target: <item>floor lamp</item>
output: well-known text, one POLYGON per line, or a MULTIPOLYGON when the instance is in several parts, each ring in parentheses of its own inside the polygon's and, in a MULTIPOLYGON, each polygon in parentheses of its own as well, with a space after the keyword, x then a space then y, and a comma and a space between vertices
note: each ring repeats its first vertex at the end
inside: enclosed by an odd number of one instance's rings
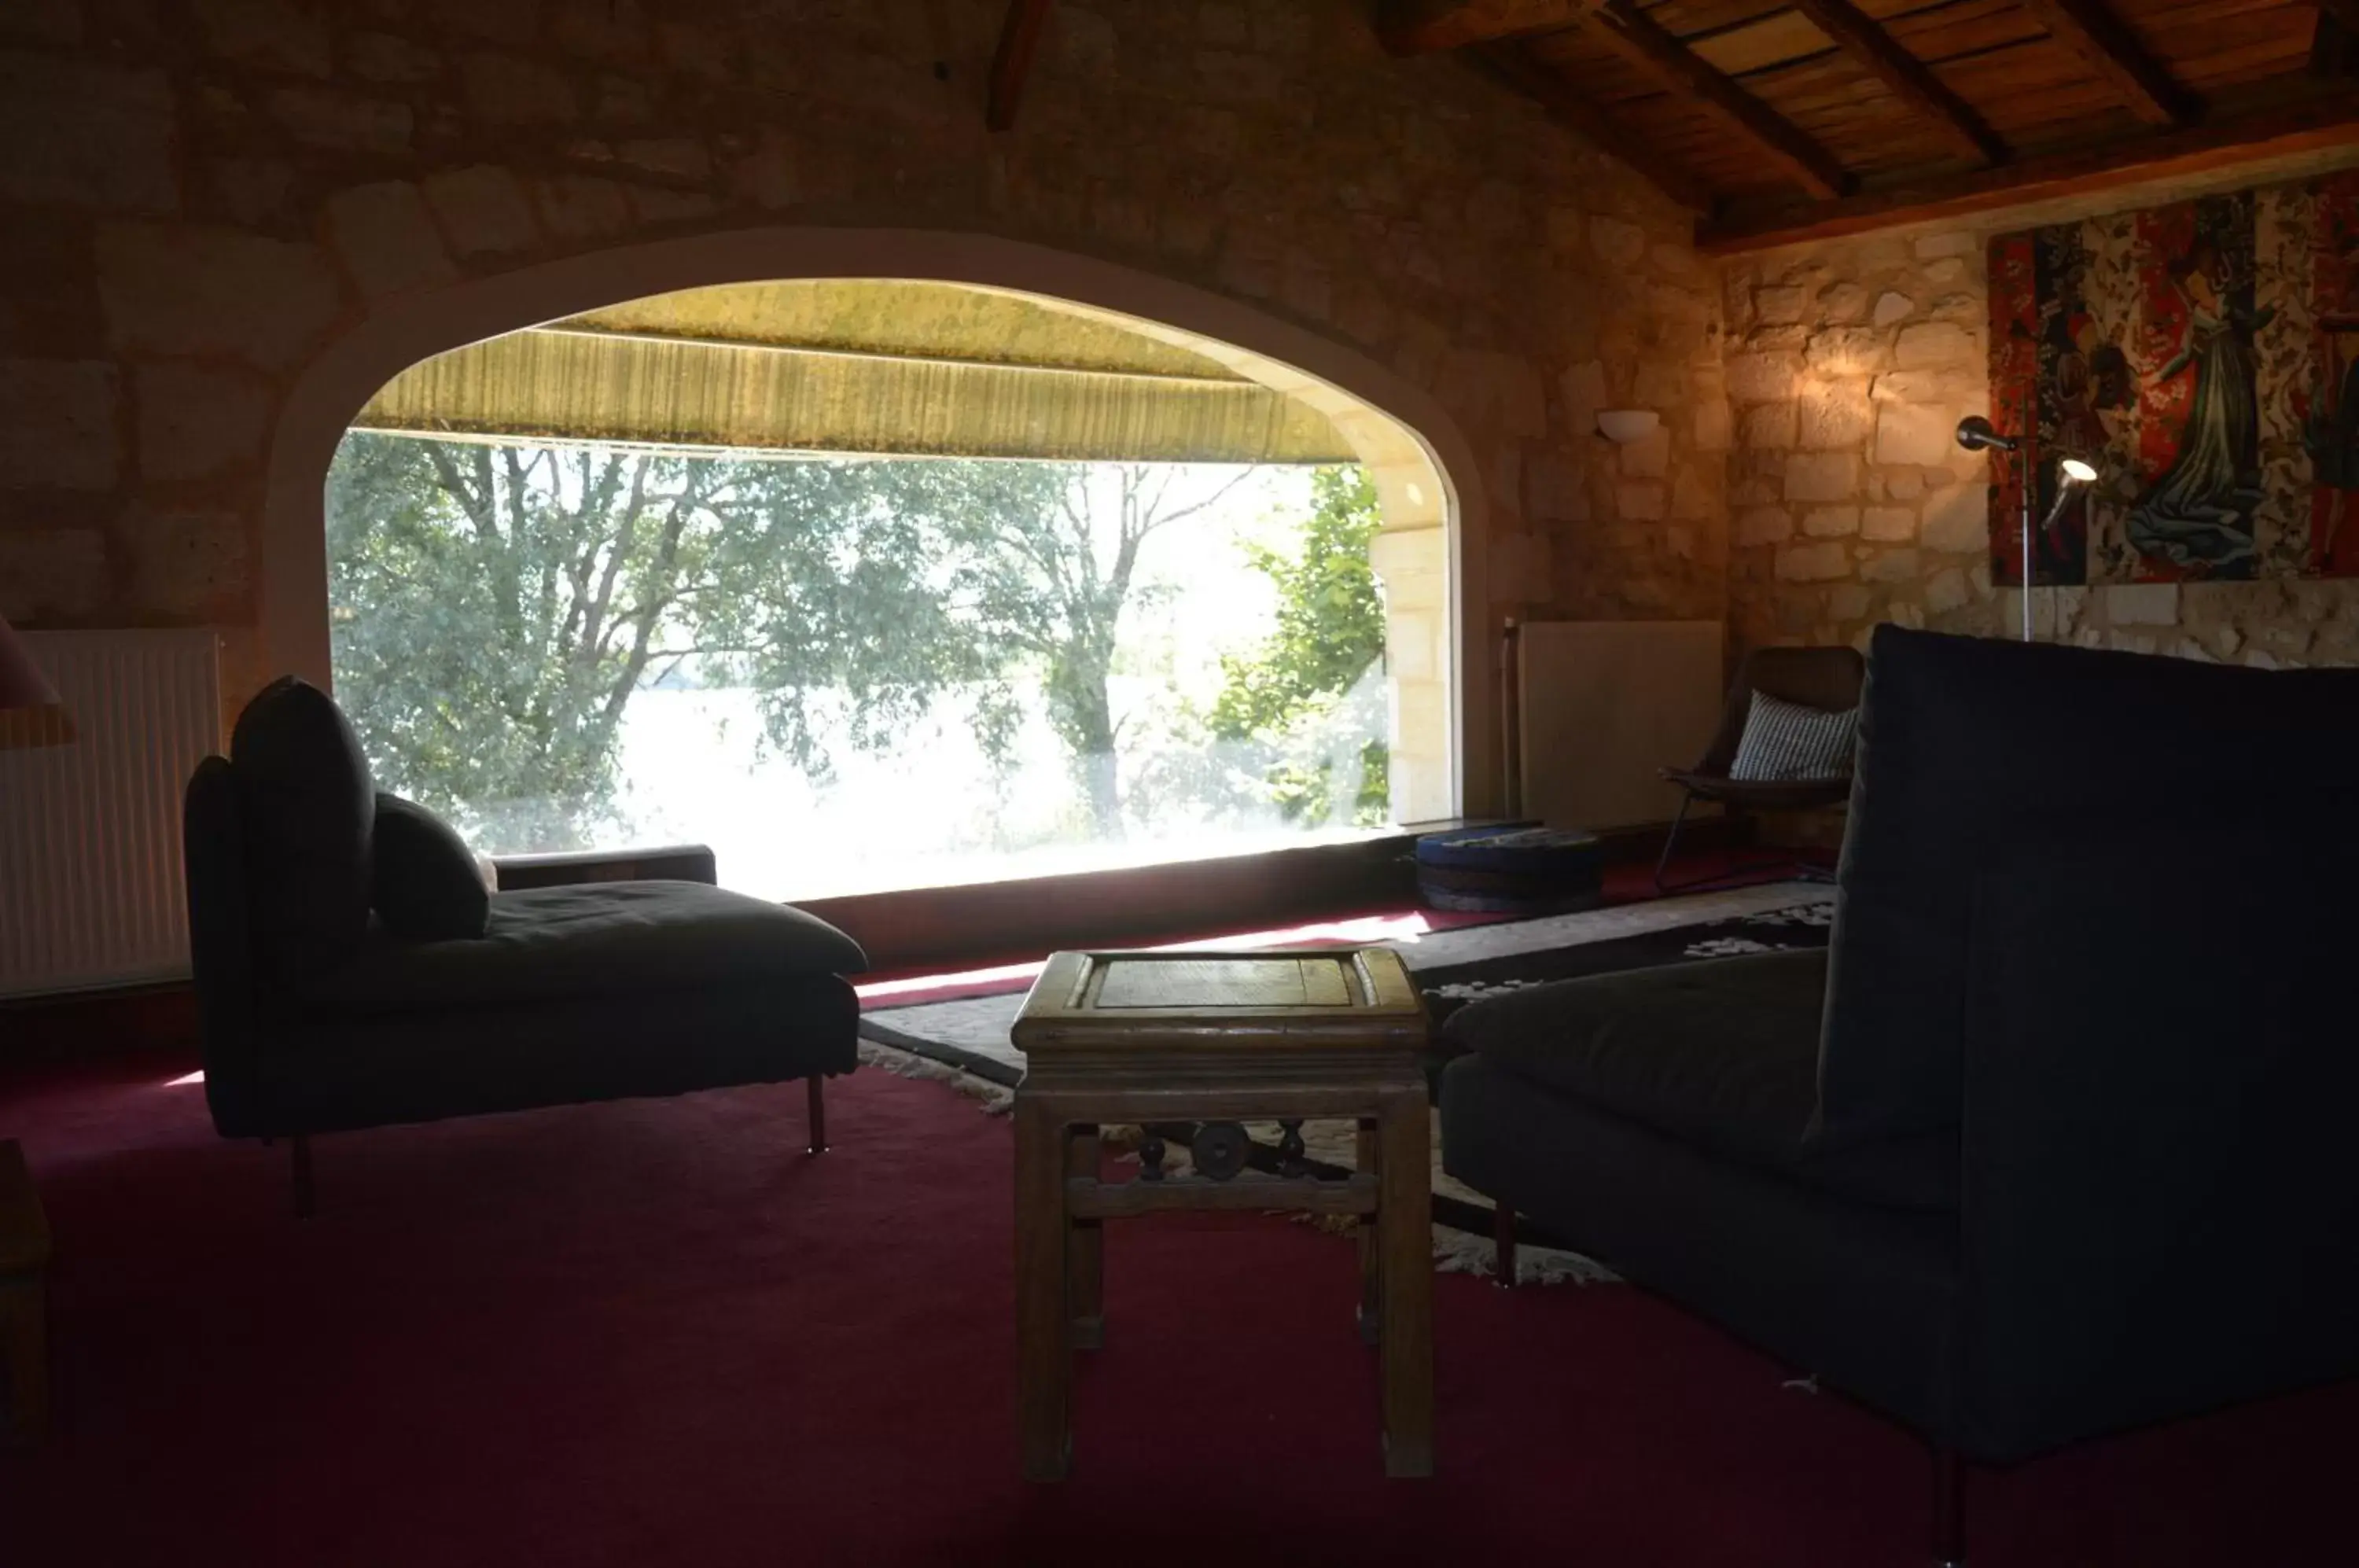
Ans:
POLYGON ((61 745, 74 739, 74 726, 55 689, 40 670, 24 640, 0 617, 0 750, 61 745))
MULTIPOLYGON (((2020 498, 2021 586, 2021 641, 2035 641, 2031 593, 2034 583, 2034 534, 2030 513, 2036 475, 2023 449, 2023 437, 2000 434, 1986 418, 1973 415, 1961 421, 1955 432, 1959 445, 1968 451, 2002 451, 2017 455, 2020 498)), ((2067 457, 2060 462, 2058 492, 2054 504, 2040 527, 2041 533, 2053 528, 2060 519, 2076 487, 2095 480, 2098 471, 2081 459, 2067 457)))

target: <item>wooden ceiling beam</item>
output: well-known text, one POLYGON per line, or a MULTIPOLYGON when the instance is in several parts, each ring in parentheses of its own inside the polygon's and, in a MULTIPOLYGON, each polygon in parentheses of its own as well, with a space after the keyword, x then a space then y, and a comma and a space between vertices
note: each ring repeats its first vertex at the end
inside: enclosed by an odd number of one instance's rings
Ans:
POLYGON ((1633 169, 1677 204, 1700 216, 1709 217, 1717 205, 1712 192, 1691 173, 1662 157, 1650 144, 1601 112, 1567 80, 1512 43, 1474 46, 1464 51, 1464 58, 1478 70, 1537 102, 1551 117, 1633 169))
POLYGON ((1606 0, 1589 22, 1593 33, 1678 94, 1687 96, 1717 119, 1756 145, 1812 195, 1829 199, 1843 196, 1854 183, 1851 175, 1831 153, 1690 49, 1631 0, 1606 0))
POLYGON ((1002 133, 1013 127, 1025 82, 1047 21, 1052 0, 1010 0, 989 76, 986 124, 989 130, 1002 133))
POLYGON ((2184 126, 2199 117, 2201 105, 2147 49, 2103 0, 2019 0, 2020 5, 2059 41, 2083 58, 2142 121, 2160 126, 2184 126))
POLYGON ((1794 8, 1883 82, 1902 103, 1936 125, 1964 155, 1989 165, 2004 164, 2011 155, 2008 147, 1975 110, 1940 81, 1922 60, 1900 46, 1883 27, 1847 0, 1791 0, 1794 8))
POLYGON ((1379 39, 1389 52, 1405 56, 1454 49, 1516 37, 1559 30, 1576 24, 1596 8, 1599 0, 1380 0, 1375 22, 1379 39))
POLYGON ((2264 162, 2359 146, 2359 95, 2342 92, 2256 114, 2138 136, 2105 147, 2029 158, 2001 168, 1907 182, 1852 197, 1701 228, 1697 246, 1707 254, 1734 254, 1843 238, 1903 224, 1953 220, 2039 201, 2080 198, 2144 182, 2210 174, 2264 162))

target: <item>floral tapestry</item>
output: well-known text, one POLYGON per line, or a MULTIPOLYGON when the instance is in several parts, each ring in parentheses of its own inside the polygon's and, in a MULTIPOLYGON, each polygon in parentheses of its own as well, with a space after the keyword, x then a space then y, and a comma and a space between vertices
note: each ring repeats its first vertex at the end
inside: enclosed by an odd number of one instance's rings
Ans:
MULTIPOLYGON (((2026 451, 2036 474, 2034 573, 2037 583, 2069 584, 2298 576, 2359 576, 2359 170, 1998 236, 1990 249, 1992 418, 2003 431, 2028 431, 2026 451), (2049 524, 2060 461, 2082 458, 2099 473, 2049 524)), ((1990 521, 1994 581, 2012 585, 2021 580, 2020 476, 2016 459, 1995 463, 1990 521)))

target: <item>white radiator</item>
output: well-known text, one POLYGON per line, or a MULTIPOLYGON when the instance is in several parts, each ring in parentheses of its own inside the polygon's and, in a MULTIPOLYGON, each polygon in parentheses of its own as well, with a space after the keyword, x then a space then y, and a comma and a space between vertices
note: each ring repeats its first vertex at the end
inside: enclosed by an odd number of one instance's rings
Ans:
POLYGON ((1718 621, 1528 622, 1519 630, 1522 811, 1552 827, 1596 829, 1669 822, 1680 792, 1657 777, 1658 768, 1692 767, 1717 728, 1723 704, 1723 626, 1718 621))
POLYGON ((26 633, 33 656, 57 689, 78 733, 65 746, 0 752, 0 997, 183 979, 190 970, 179 820, 183 789, 199 759, 221 747, 217 640, 210 629, 26 633))

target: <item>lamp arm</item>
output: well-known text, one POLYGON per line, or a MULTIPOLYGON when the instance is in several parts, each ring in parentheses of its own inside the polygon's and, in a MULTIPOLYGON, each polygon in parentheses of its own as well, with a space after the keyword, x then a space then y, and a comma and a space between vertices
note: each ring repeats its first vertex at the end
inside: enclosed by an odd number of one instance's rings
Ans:
POLYGON ((2074 493, 2083 482, 2067 478, 2060 483, 2056 499, 2040 526, 2039 532, 2044 535, 2052 534, 2072 499, 2074 493))

